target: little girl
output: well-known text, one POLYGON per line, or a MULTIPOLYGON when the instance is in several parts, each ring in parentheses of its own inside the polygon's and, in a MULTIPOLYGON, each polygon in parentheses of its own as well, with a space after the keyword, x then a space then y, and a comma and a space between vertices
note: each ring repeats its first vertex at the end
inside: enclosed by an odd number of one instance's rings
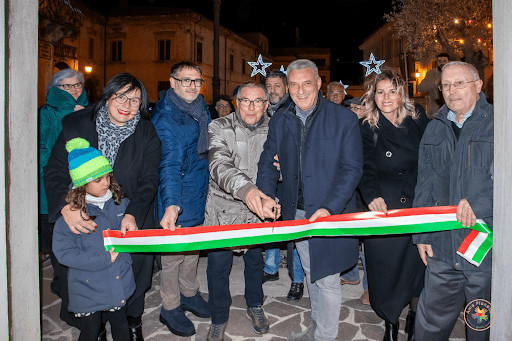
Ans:
POLYGON ((119 230, 129 200, 122 197, 121 189, 113 177, 109 161, 96 149, 89 146, 89 142, 81 138, 75 138, 67 142, 66 147, 68 153, 69 171, 74 186, 69 191, 65 199, 74 209, 78 210, 89 219, 94 219, 97 225, 95 233, 75 235, 69 228, 62 217, 56 222, 53 233, 53 251, 59 262, 68 267, 69 306, 68 310, 80 318, 80 340, 97 340, 103 323, 110 321, 113 339, 123 341, 130 339, 125 305, 128 298, 133 294, 135 287, 131 258, 128 253, 116 253, 112 247, 109 252, 104 249, 102 231, 108 229, 119 230))

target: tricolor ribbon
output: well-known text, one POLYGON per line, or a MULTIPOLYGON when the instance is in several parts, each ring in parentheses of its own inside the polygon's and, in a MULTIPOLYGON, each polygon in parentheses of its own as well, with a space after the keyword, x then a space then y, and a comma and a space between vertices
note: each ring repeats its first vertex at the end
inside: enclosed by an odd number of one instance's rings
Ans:
MULTIPOLYGON (((244 246, 286 241, 309 237, 379 236, 398 234, 409 234, 461 229, 462 225, 456 220, 456 206, 446 206, 442 207, 432 207, 389 210, 387 214, 380 212, 366 212, 336 215, 320 218, 313 223, 306 219, 285 221, 276 221, 273 233, 271 223, 239 224, 232 225, 202 226, 178 229, 171 231, 163 229, 128 231, 123 237, 120 231, 109 230, 103 231, 105 250, 114 247, 116 252, 180 252, 244 246)), ((472 263, 478 266, 492 246, 492 233, 483 220, 477 220, 476 225, 472 227, 472 231, 457 252, 472 263)))

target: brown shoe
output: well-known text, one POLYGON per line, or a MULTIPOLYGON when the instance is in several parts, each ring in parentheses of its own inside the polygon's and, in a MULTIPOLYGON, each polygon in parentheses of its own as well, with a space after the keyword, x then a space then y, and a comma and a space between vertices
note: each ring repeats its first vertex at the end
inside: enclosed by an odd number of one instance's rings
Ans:
POLYGON ((361 303, 365 305, 370 305, 369 297, 369 293, 366 289, 361 296, 361 303))
POLYGON ((346 280, 342 277, 340 275, 340 284, 342 285, 347 284, 352 285, 356 285, 360 283, 361 281, 360 279, 356 281, 350 281, 346 280))

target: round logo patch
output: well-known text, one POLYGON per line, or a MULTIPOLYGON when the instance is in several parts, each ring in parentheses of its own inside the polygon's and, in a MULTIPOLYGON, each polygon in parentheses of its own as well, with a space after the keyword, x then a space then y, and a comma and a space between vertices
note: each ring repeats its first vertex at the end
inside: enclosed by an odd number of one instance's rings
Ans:
POLYGON ((495 311, 491 303, 486 300, 482 299, 475 299, 467 304, 464 311, 464 319, 467 326, 472 329, 476 331, 483 331, 489 329, 493 323, 495 315, 495 311))

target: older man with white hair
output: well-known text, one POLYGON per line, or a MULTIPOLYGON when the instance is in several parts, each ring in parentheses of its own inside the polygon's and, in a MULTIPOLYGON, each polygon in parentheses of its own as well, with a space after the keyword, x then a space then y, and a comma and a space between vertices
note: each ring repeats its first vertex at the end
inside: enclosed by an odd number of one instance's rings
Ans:
MULTIPOLYGON (((414 207, 457 205, 457 219, 466 229, 419 234, 413 237, 426 268, 425 285, 419 301, 415 327, 415 340, 448 340, 454 326, 464 305, 476 299, 490 301, 492 253, 488 253, 479 266, 471 263, 457 253, 458 248, 469 233, 477 218, 483 220, 491 229, 493 224, 493 109, 481 91, 483 83, 475 67, 465 62, 450 62, 443 67, 440 86, 446 104, 434 115, 434 119, 428 125, 420 144, 418 167, 418 177, 414 203, 414 207)), ((489 340, 489 329, 485 329, 484 324, 492 320, 487 311, 487 319, 477 319, 473 316, 467 317, 467 340, 489 340)))

